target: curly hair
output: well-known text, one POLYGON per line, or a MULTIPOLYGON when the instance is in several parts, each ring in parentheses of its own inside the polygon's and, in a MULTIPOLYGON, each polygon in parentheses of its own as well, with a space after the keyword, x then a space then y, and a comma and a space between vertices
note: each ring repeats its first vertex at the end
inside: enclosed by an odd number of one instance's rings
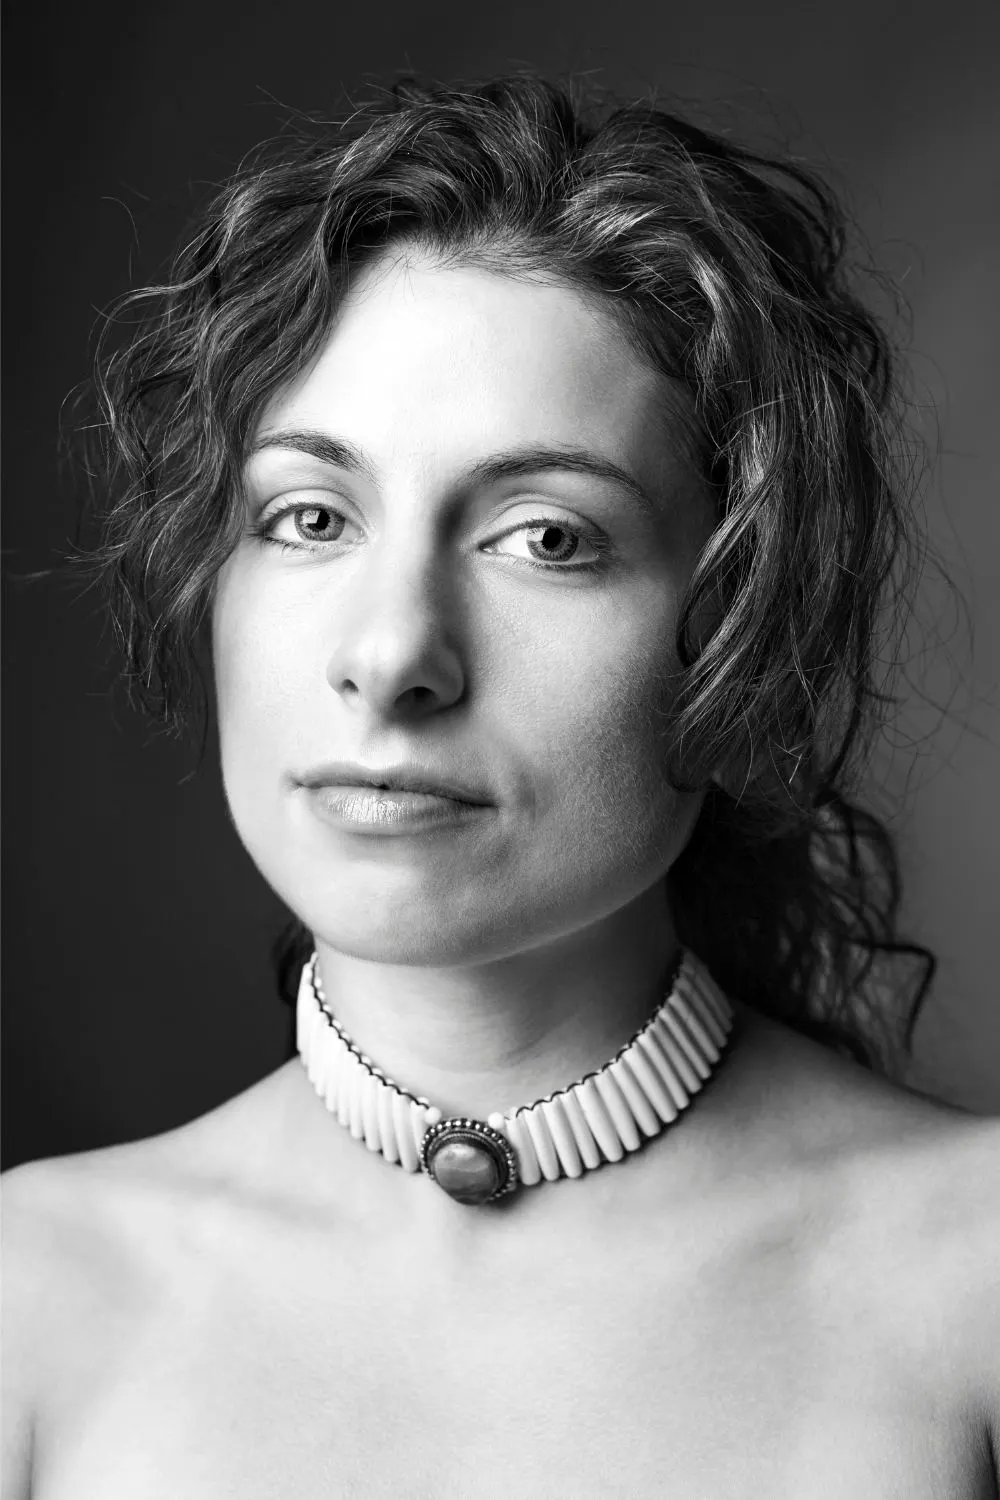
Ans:
MULTIPOLYGON (((622 104, 523 72, 466 87, 402 79, 335 122, 305 120, 255 151, 207 205, 164 282, 125 294, 98 338, 95 366, 99 471, 111 497, 98 547, 78 559, 106 596, 133 698, 175 733, 204 691, 197 655, 218 572, 244 528, 241 472, 263 403, 316 354, 355 275, 391 247, 427 250, 443 264, 476 266, 512 278, 549 278, 601 303, 637 355, 689 391, 697 418, 697 459, 716 502, 716 526, 695 567, 677 629, 681 677, 664 752, 675 787, 708 789, 692 838, 666 877, 678 940, 696 951, 728 994, 886 1075, 900 1078, 936 960, 926 948, 897 939, 901 881, 892 835, 876 817, 849 799, 890 696, 878 683, 880 628, 903 620, 917 534, 909 502, 913 479, 898 361, 886 330, 851 287, 846 213, 819 174, 787 156, 758 154, 649 101, 622 104), (914 996, 877 972, 879 955, 917 957, 923 972, 914 996), (112 331, 129 319, 129 337, 112 349, 112 331)), ((278 986, 288 999, 312 938, 298 920, 274 944, 278 986)))

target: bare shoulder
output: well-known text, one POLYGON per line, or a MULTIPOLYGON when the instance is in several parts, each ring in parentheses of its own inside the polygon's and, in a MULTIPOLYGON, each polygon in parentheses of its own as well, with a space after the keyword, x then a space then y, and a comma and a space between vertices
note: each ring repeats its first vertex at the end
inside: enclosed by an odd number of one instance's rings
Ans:
POLYGON ((129 1224, 127 1178, 114 1151, 89 1153, 29 1163, 4 1173, 0 1187, 2 1215, 3 1437, 3 1494, 13 1497, 29 1496, 33 1457, 39 1446, 42 1409, 59 1400, 59 1389, 70 1366, 101 1352, 117 1311, 135 1286, 138 1262, 115 1223, 129 1224))
POLYGON ((150 1140, 27 1163, 5 1173, 0 1184, 2 1219, 4 1328, 9 1368, 17 1368, 20 1389, 25 1393, 46 1384, 54 1368, 51 1355, 71 1349, 74 1334, 93 1312, 105 1316, 109 1307, 129 1298, 171 1195, 170 1153, 165 1151, 159 1137, 150 1140))
POLYGON ((955 1399, 992 1446, 992 1463, 1000 1459, 1000 1118, 979 1116, 883 1079, 786 1028, 755 1018, 750 1030, 744 1087, 752 1100, 771 1103, 761 1112, 760 1151, 806 1197, 815 1226, 817 1286, 833 1305, 849 1305, 858 1325, 939 1376, 947 1399, 955 1399))
POLYGON ((854 1264, 871 1266, 864 1308, 903 1357, 932 1372, 940 1396, 964 1415, 972 1441, 984 1450, 981 1461, 991 1467, 994 1484, 1000 1479, 1000 1120, 953 1111, 920 1096, 903 1094, 889 1105, 882 1134, 861 1154, 848 1178, 858 1203, 848 1238, 854 1264))
POLYGON ((283 1117, 286 1065, 208 1112, 171 1130, 131 1142, 27 1163, 2 1176, 3 1238, 9 1267, 22 1284, 21 1307, 30 1302, 32 1287, 49 1285, 53 1278, 75 1287, 82 1280, 97 1284, 106 1276, 120 1296, 129 1268, 165 1252, 178 1253, 186 1240, 194 1245, 216 1211, 267 1193, 267 1184, 279 1182, 288 1171, 277 1142, 283 1117))
POLYGON ((207 1260, 221 1221, 246 1196, 245 1185, 236 1183, 234 1140, 241 1140, 246 1155, 253 1156, 254 1136, 269 1133, 268 1079, 212 1111, 175 1129, 134 1142, 31 1162, 7 1171, 0 1180, 2 1220, 3 1420, 3 1495, 28 1495, 31 1454, 49 1414, 58 1412, 62 1396, 84 1388, 95 1370, 127 1354, 171 1296, 178 1295, 207 1260))
POLYGON ((860 1241, 898 1282, 894 1307, 901 1347, 908 1346, 916 1359, 951 1358, 952 1368, 941 1370, 950 1391, 988 1435, 996 1478, 1000 1469, 1000 1120, 941 1108, 918 1096, 904 1096, 903 1109, 911 1132, 908 1146, 892 1136, 883 1152, 873 1151, 869 1172, 858 1174, 869 1208, 860 1219, 860 1241))
POLYGON ((72 1293, 109 1284, 119 1301, 141 1266, 166 1253, 177 1255, 187 1240, 193 1249, 213 1213, 246 1193, 246 1161, 259 1162, 265 1142, 272 1133, 273 1109, 268 1106, 275 1074, 212 1110, 179 1127, 136 1141, 27 1163, 4 1173, 0 1183, 4 1256, 10 1277, 17 1280, 19 1310, 39 1302, 52 1307, 54 1286, 66 1287, 66 1297, 56 1296, 55 1307, 64 1306, 72 1293))
POLYGON ((755 1088, 771 1102, 761 1134, 778 1161, 782 1149, 791 1163, 826 1185, 841 1210, 844 1229, 882 1241, 886 1255, 894 1245, 901 1256, 908 1245, 925 1274, 953 1281, 957 1292, 978 1282, 983 1293, 1000 1291, 996 1284, 1000 1221, 1000 1118, 974 1115, 958 1107, 887 1080, 784 1028, 766 1021, 764 1035, 753 1044, 762 1060, 755 1088))

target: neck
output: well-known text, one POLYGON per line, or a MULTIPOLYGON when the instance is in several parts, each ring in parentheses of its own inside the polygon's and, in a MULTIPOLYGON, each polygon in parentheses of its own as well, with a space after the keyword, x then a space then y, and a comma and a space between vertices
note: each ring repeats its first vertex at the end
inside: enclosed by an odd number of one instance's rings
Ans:
POLYGON ((624 908, 591 925, 530 950, 446 968, 382 964, 344 954, 316 937, 320 975, 331 1011, 359 1049, 402 1088, 431 1100, 447 1115, 462 1114, 484 1119, 492 1112, 527 1104, 603 1066, 650 1017, 664 997, 678 947, 663 888, 658 885, 624 908))

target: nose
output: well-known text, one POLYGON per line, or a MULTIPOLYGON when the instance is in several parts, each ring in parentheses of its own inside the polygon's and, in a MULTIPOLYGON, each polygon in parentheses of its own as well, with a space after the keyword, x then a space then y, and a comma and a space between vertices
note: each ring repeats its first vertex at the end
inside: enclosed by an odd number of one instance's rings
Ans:
POLYGON ((455 592, 440 553, 415 555, 411 541, 409 556, 383 542, 372 544, 349 579, 342 579, 334 595, 335 641, 328 660, 327 680, 348 707, 378 719, 426 717, 456 703, 465 691, 465 677, 456 638, 457 626, 455 592))

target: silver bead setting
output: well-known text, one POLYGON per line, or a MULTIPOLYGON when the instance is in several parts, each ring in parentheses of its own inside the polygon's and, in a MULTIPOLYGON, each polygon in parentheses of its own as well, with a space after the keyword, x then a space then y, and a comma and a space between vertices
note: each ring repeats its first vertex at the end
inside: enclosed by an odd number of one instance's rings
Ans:
POLYGON ((484 1122, 465 1117, 457 1117, 440 1121, 428 1128, 420 1147, 420 1166, 441 1188, 458 1202, 477 1205, 494 1201, 512 1192, 518 1184, 517 1162, 510 1144, 500 1132, 484 1122))

